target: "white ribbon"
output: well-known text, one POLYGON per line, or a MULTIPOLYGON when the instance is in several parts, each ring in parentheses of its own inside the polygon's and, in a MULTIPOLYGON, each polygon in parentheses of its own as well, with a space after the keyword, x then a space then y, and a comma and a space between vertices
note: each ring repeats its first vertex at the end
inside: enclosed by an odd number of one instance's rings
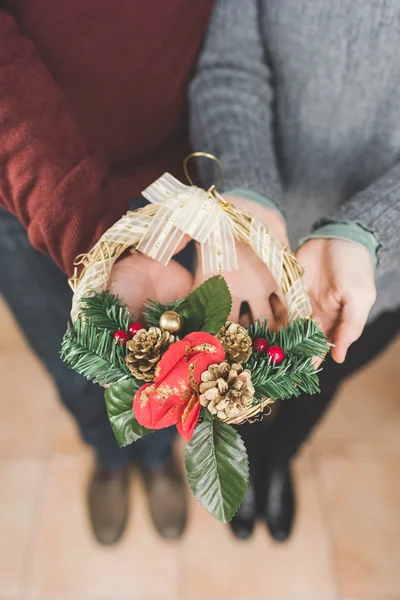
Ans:
POLYGON ((202 261, 204 274, 238 270, 233 224, 217 199, 211 194, 200 188, 184 185, 167 172, 141 194, 152 203, 161 206, 137 246, 137 250, 160 262, 166 266, 176 251, 185 234, 189 236, 201 245, 202 261))

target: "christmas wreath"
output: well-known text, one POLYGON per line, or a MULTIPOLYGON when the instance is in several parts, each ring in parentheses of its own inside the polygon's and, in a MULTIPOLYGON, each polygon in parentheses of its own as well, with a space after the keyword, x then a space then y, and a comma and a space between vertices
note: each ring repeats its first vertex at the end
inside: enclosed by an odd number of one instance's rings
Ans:
POLYGON ((311 318, 309 303, 301 277, 301 272, 292 254, 270 235, 265 226, 225 202, 213 188, 207 191, 183 184, 166 174, 143 193, 152 202, 147 207, 127 214, 103 236, 89 254, 79 258, 76 264, 84 264, 83 270, 71 279, 74 295, 72 320, 63 339, 61 357, 71 368, 95 383, 106 386, 105 400, 111 426, 120 446, 125 446, 158 429, 174 425, 185 441, 185 466, 190 487, 203 506, 220 521, 228 522, 240 506, 246 490, 249 473, 246 449, 235 425, 255 419, 275 400, 319 391, 318 374, 313 365, 313 357, 324 357, 329 348, 328 340, 311 318), (266 322, 256 322, 246 329, 239 324, 228 320, 232 303, 230 292, 223 276, 210 277, 187 297, 168 305, 149 300, 144 323, 134 322, 126 306, 106 289, 109 273, 114 262, 126 249, 141 250, 159 261, 167 238, 170 252, 165 262, 173 255, 171 239, 178 243, 186 232, 203 245, 205 263, 212 271, 217 263, 221 269, 235 268, 234 239, 247 240, 279 280, 288 305, 289 324, 278 332, 269 331, 266 322), (221 237, 225 238, 225 256, 221 250, 221 237))

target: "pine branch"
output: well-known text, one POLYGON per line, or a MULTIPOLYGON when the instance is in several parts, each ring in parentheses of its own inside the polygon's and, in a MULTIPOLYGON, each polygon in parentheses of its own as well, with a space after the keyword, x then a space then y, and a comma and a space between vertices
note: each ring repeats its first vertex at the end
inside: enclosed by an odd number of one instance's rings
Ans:
POLYGON ((278 345, 282 347, 285 353, 291 355, 311 357, 316 356, 323 358, 328 351, 331 345, 316 323, 311 319, 303 318, 290 324, 279 331, 277 338, 278 345))
POLYGON ((275 345, 277 342, 277 334, 274 332, 268 329, 267 325, 267 321, 265 318, 262 322, 258 320, 251 324, 247 329, 247 331, 252 340, 259 338, 265 338, 268 342, 269 345, 275 345))
POLYGON ((171 311, 177 311, 177 310, 184 300, 168 303, 160 303, 155 300, 148 299, 149 304, 145 304, 145 308, 144 313, 148 326, 159 327, 159 322, 160 318, 164 312, 171 311))
POLYGON ((318 371, 315 370, 312 364, 312 358, 293 357, 288 359, 278 367, 264 361, 264 364, 260 363, 256 369, 252 372, 252 379, 256 394, 256 398, 268 397, 274 399, 288 399, 293 396, 297 397, 303 392, 310 395, 320 391, 318 376, 318 371))
POLYGON ((92 323, 99 329, 105 329, 115 331, 120 329, 127 330, 129 326, 130 318, 129 311, 126 305, 122 304, 121 299, 107 291, 99 293, 94 293, 92 296, 81 298, 82 308, 82 314, 84 319, 92 323))
POLYGON ((253 340, 260 337, 267 339, 269 345, 278 345, 282 347, 286 355, 293 355, 307 357, 318 356, 323 358, 331 346, 326 337, 312 319, 304 319, 297 320, 283 328, 277 333, 268 330, 267 323, 265 319, 261 322, 257 321, 249 326, 247 330, 250 336, 253 340))
POLYGON ((88 379, 101 385, 109 384, 132 377, 125 361, 125 348, 114 340, 108 329, 97 329, 93 322, 78 318, 73 325, 69 325, 63 339, 61 350, 61 357, 71 368, 88 379))

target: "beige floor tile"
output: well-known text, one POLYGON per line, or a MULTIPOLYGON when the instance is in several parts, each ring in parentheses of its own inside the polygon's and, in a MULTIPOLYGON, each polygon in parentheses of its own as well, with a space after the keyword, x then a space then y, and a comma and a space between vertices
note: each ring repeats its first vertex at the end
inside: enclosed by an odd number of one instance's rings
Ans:
POLYGON ((159 539, 149 521, 141 486, 135 480, 130 524, 122 543, 112 548, 102 548, 92 539, 85 512, 84 497, 90 460, 86 455, 71 456, 57 456, 52 460, 42 512, 37 544, 34 550, 34 566, 29 598, 44 600, 56 600, 60 598, 72 598, 117 600, 139 596, 176 595, 178 578, 177 545, 159 539))
POLYGON ((194 499, 191 504, 191 523, 180 550, 181 580, 181 593, 183 598, 257 598, 289 598, 298 600, 315 598, 319 600, 333 598, 335 594, 334 584, 329 557, 329 542, 324 530, 323 518, 318 498, 316 476, 309 461, 302 461, 296 465, 296 471, 299 495, 299 510, 297 524, 292 538, 289 543, 281 545, 275 544, 269 539, 265 527, 260 524, 253 538, 247 542, 235 541, 227 525, 216 523, 194 499))
POLYGON ((27 348, 27 343, 13 316, 6 303, 2 295, 0 293, 0 351, 13 349, 17 350, 27 348))
POLYGON ((40 461, 29 459, 0 460, 0 593, 7 598, 19 598, 22 591, 23 581, 28 563, 33 558, 29 552, 37 504, 37 495, 41 479, 43 466, 40 461))
POLYGON ((52 430, 51 450, 53 454, 71 454, 76 455, 86 451, 89 452, 88 447, 81 441, 76 424, 71 415, 60 405, 57 409, 52 430))
POLYGON ((55 407, 58 401, 53 383, 40 364, 29 351, 22 349, 21 353, 15 349, 11 352, 0 352, 0 371, 1 383, 0 406, 0 458, 25 455, 32 457, 41 457, 48 447, 51 422, 53 418, 55 407))
POLYGON ((354 597, 365 595, 400 595, 400 520, 399 516, 400 496, 400 460, 375 461, 347 460, 339 458, 326 458, 319 461, 319 472, 322 479, 333 540, 337 574, 343 596, 354 597))
POLYGON ((365 457, 400 457, 400 344, 400 337, 396 343, 375 361, 372 365, 355 376, 343 386, 326 418, 318 428, 311 442, 311 450, 318 455, 331 454, 346 456, 365 457))

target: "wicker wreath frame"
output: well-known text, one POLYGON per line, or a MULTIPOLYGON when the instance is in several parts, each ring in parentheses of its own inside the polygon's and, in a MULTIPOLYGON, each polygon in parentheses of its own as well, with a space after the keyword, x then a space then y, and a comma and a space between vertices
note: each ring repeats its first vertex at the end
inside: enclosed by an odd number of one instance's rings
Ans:
MULTIPOLYGON (((225 201, 213 185, 207 192, 203 190, 207 197, 217 203, 229 221, 235 240, 250 244, 273 275, 286 301, 288 312, 288 322, 290 323, 297 319, 312 317, 311 305, 303 279, 303 269, 298 263, 293 253, 274 236, 265 225, 246 212, 225 201), (279 281, 276 276, 276 262, 281 266, 279 281), (257 244, 252 241, 255 231, 259 232, 257 244)), ((106 232, 89 252, 78 256, 74 264, 74 275, 68 280, 73 293, 71 317, 74 322, 81 314, 81 298, 90 295, 94 292, 106 291, 113 264, 127 251, 135 253, 144 235, 154 220, 165 206, 157 203, 150 203, 144 207, 128 212, 106 232)), ((270 398, 266 398, 246 410, 238 417, 224 419, 227 424, 234 424, 254 420, 266 407, 275 401, 270 398)), ((164 176, 179 184, 180 189, 200 190, 194 186, 185 186, 166 173, 164 176)), ((146 189, 143 193, 146 198, 146 189)))

